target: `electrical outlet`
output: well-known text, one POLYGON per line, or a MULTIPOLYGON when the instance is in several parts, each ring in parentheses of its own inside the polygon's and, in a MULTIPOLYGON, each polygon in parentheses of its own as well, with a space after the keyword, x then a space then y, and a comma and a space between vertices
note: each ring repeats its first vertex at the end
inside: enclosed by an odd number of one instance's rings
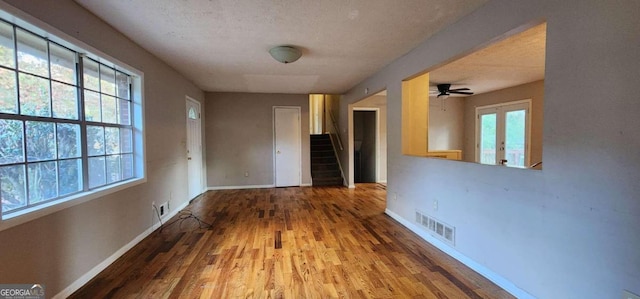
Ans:
POLYGON ((626 290, 623 291, 622 299, 640 299, 640 296, 632 293, 626 290))
POLYGON ((433 210, 436 211, 438 210, 438 202, 437 200, 433 200, 433 210))
POLYGON ((249 172, 248 171, 244 173, 245 178, 246 177, 249 177, 249 172))
POLYGON ((393 200, 396 201, 398 200, 398 196, 397 193, 394 192, 393 195, 393 200))
POLYGON ((161 217, 165 216, 165 215, 168 211, 167 203, 165 202, 164 204, 160 205, 159 210, 160 215, 161 217))

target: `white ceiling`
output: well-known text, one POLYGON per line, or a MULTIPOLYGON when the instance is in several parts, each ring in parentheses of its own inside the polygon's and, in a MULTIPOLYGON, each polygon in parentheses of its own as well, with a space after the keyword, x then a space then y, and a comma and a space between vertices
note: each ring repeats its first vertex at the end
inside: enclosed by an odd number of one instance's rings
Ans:
POLYGON ((434 70, 429 73, 430 87, 432 94, 438 94, 436 84, 450 83, 452 89, 466 87, 471 89, 475 94, 479 94, 502 89, 536 81, 544 79, 545 63, 546 31, 546 23, 543 23, 520 33, 513 35, 434 70))
POLYGON ((261 92, 274 93, 321 93, 340 94, 406 53, 433 34, 484 4, 488 0, 261 0, 252 0, 75 0, 80 4, 180 72, 205 91, 261 92), (270 57, 268 50, 276 45, 292 45, 302 49, 303 57, 295 63, 281 64, 270 57))

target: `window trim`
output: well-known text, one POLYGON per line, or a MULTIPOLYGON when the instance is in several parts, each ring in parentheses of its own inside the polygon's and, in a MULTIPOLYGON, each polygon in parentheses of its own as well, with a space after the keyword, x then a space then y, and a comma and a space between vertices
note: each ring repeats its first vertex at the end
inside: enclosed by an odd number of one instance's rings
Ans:
POLYGON ((107 66, 116 66, 131 76, 131 112, 134 116, 131 124, 133 131, 134 178, 85 191, 27 208, 5 216, 0 216, 0 231, 64 210, 68 208, 142 184, 147 181, 145 118, 144 87, 144 73, 136 68, 115 58, 36 18, 4 2, 0 2, 0 17, 8 22, 45 37, 51 41, 68 48, 107 66))
MULTIPOLYGON (((532 99, 524 99, 522 100, 508 101, 499 103, 475 107, 475 139, 474 143, 475 153, 475 162, 481 165, 496 166, 502 166, 519 169, 529 169, 531 157, 531 137, 532 103, 532 99), (480 162, 480 142, 481 128, 479 124, 480 116, 484 115, 483 110, 496 109, 497 122, 502 128, 502 130, 497 130, 496 145, 500 139, 504 140, 504 123, 500 121, 499 117, 500 115, 504 116, 504 111, 505 107, 514 106, 518 105, 526 106, 525 137, 525 146, 526 152, 525 165, 524 167, 506 164, 507 165, 493 164, 485 164, 480 162), (498 134, 502 132, 502 136, 498 134)), ((496 157, 496 163, 499 156, 497 150, 496 157)))

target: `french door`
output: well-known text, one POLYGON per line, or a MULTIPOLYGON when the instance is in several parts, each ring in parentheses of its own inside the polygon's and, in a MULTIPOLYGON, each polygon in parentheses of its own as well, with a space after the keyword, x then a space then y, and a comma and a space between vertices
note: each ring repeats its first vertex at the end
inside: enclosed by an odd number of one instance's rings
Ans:
POLYGON ((495 105, 476 107, 476 162, 484 164, 497 165, 503 165, 513 167, 528 167, 530 156, 529 150, 530 140, 530 114, 531 104, 530 100, 526 100, 495 105))

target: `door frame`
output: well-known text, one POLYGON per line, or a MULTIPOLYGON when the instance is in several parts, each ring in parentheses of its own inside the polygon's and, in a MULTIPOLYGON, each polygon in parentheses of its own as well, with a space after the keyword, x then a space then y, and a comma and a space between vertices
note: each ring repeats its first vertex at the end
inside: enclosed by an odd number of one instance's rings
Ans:
POLYGON ((272 150, 273 172, 273 186, 277 188, 277 183, 276 178, 277 174, 276 167, 276 110, 280 108, 289 109, 296 109, 297 111, 298 118, 297 122, 298 126, 298 147, 300 155, 299 156, 298 167, 299 171, 298 178, 298 186, 302 186, 302 136, 301 117, 302 119, 301 110, 301 106, 272 106, 272 150))
MULTIPOLYGON (((531 131, 532 109, 532 99, 524 99, 522 100, 511 101, 488 105, 475 107, 475 162, 480 163, 480 154, 479 147, 480 137, 479 114, 480 110, 492 109, 496 109, 496 138, 500 138, 504 139, 504 118, 500 121, 500 115, 504 116, 503 110, 500 108, 513 105, 526 105, 525 138, 525 147, 526 151, 525 168, 529 168, 531 157, 531 131)), ((500 158, 498 155, 499 139, 496 139, 496 162, 498 162, 500 158)), ((507 167, 517 167, 515 166, 509 166, 507 161, 507 167)), ((495 165, 502 166, 499 163, 495 165)), ((492 165, 490 164, 482 164, 485 165, 492 165)))
MULTIPOLYGON (((198 184, 199 188, 199 192, 197 196, 205 191, 205 178, 206 172, 204 168, 204 161, 203 157, 204 151, 204 141, 202 135, 202 107, 201 103, 194 99, 188 96, 185 96, 185 115, 187 124, 186 125, 186 146, 188 150, 189 144, 189 128, 188 124, 189 120, 188 114, 189 112, 188 108, 190 103, 196 106, 199 114, 197 120, 199 124, 200 130, 199 134, 200 136, 200 157, 199 155, 200 164, 198 168, 200 172, 200 176, 198 184)), ((191 197, 190 190, 190 175, 188 164, 187 165, 187 189, 188 197, 191 197)), ((194 198, 190 198, 190 200, 194 198)))
POLYGON ((353 120, 355 111, 372 111, 376 112, 376 122, 375 126, 376 134, 376 140, 375 144, 376 148, 375 153, 376 168, 375 172, 375 176, 376 182, 380 182, 380 107, 352 107, 352 103, 349 107, 349 124, 348 128, 349 144, 349 155, 350 159, 349 168, 349 188, 355 188, 354 177, 354 166, 355 160, 354 153, 355 142, 354 125, 353 120))

